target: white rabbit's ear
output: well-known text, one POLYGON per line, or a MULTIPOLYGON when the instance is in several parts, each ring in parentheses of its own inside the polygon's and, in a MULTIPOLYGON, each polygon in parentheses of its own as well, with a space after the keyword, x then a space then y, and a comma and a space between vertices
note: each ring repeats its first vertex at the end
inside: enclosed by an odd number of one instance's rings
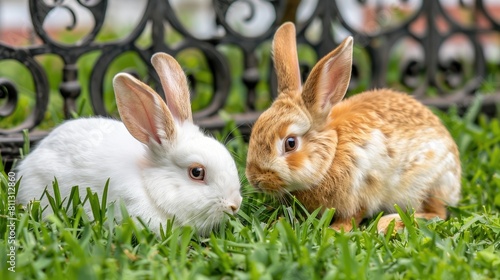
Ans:
POLYGON ((116 102, 121 119, 132 136, 144 144, 149 145, 151 140, 161 144, 163 139, 171 142, 175 137, 175 126, 172 115, 161 97, 155 91, 145 84, 126 73, 120 73, 115 76, 113 80, 116 102))
POLYGON ((324 120, 331 111, 332 107, 343 99, 347 91, 351 77, 352 63, 353 37, 349 36, 334 50, 321 59, 312 69, 304 85, 302 96, 306 106, 312 115, 324 120))
POLYGON ((287 22, 278 28, 274 36, 272 44, 272 52, 274 65, 276 72, 277 78, 278 94, 288 94, 297 93, 301 87, 301 81, 297 50, 295 37, 296 37, 295 27, 293 23, 287 22))
POLYGON ((173 57, 165 53, 157 53, 152 56, 151 61, 159 77, 166 97, 167 105, 175 119, 181 123, 187 120, 188 121, 192 122, 192 113, 191 109, 189 89, 186 77, 181 67, 173 57))

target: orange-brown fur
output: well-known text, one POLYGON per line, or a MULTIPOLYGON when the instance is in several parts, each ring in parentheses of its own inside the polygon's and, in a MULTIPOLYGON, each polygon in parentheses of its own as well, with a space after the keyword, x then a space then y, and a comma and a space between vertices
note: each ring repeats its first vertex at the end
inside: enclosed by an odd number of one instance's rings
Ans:
MULTIPOLYGON (((352 54, 352 39, 347 39, 336 49, 320 60, 311 72, 303 88, 300 86, 293 25, 285 24, 277 31, 273 44, 274 61, 277 74, 279 95, 269 110, 263 112, 253 127, 249 148, 246 173, 250 183, 262 190, 277 193, 289 190, 310 212, 320 207, 336 209, 334 228, 350 230, 352 218, 357 225, 366 215, 372 215, 374 211, 395 211, 386 207, 394 194, 412 194, 417 201, 401 201, 407 206, 413 207, 417 212, 415 216, 429 219, 435 217, 446 218, 446 203, 449 195, 453 195, 452 203, 456 203, 461 171, 457 147, 447 130, 430 110, 411 96, 388 89, 373 90, 356 95, 341 102, 349 83, 352 54), (299 136, 300 147, 292 152, 284 152, 281 143, 289 136, 299 136), (380 170, 397 170, 398 184, 396 190, 386 187, 388 177, 384 177, 380 170), (427 145, 422 148, 423 154, 406 152, 416 147, 400 145, 403 138, 408 143, 427 145), (429 173, 445 156, 448 161, 443 173, 429 173), (374 170, 366 169, 367 163, 359 160, 379 162, 385 166, 374 170), (415 184, 424 175, 433 185, 416 188, 415 184), (444 145, 447 150, 438 157, 434 145, 444 145), (447 184, 458 183, 443 191, 438 184, 443 180, 447 184), (363 156, 375 152, 376 158, 360 158, 360 149, 363 156), (365 168, 363 173, 356 173, 361 167, 365 168), (377 200, 384 200, 377 207, 377 200)), ((379 228, 384 230, 394 217, 386 215, 380 219, 379 228)), ((400 227, 403 223, 397 222, 395 227, 400 227)))
MULTIPOLYGON (((347 99, 333 108, 330 115, 330 122, 325 125, 325 130, 335 130, 338 134, 338 143, 336 149, 334 161, 330 164, 329 171, 320 184, 309 190, 294 193, 307 209, 311 211, 319 207, 336 208, 337 215, 341 217, 353 215, 344 209, 362 209, 362 205, 350 192, 351 185, 349 171, 356 168, 352 153, 351 144, 362 145, 371 130, 379 129, 390 139, 397 139, 406 135, 418 135, 421 130, 428 127, 439 128, 439 134, 449 135, 436 116, 419 102, 409 96, 385 89, 362 93, 347 99), (399 130, 400 125, 408 128, 399 130), (396 106, 388 106, 392 101, 396 106), (385 118, 379 118, 382 114, 385 118), (411 119, 411 115, 416 116, 411 119)), ((458 150, 454 146, 453 151, 458 161, 458 150)), ((380 188, 375 183, 372 190, 377 192, 380 188)), ((371 176, 366 179, 377 183, 371 176)), ((438 211, 432 213, 442 213, 443 208, 438 211)), ((407 185, 401 187, 412 187, 407 185)))

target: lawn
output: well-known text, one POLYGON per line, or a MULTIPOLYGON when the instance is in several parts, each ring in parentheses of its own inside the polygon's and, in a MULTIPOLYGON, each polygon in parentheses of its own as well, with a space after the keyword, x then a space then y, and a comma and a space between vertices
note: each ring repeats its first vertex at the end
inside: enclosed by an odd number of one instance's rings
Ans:
MULTIPOLYGON (((163 279, 406 279, 500 279, 500 149, 500 118, 488 118, 480 114, 477 104, 460 117, 454 108, 447 112, 437 112, 459 145, 463 168, 463 196, 458 207, 450 208, 451 218, 447 220, 413 220, 411 212, 401 212, 406 228, 401 231, 384 235, 376 232, 376 216, 351 232, 335 232, 327 226, 335 210, 329 210, 321 217, 303 210, 300 204, 291 198, 286 205, 254 191, 243 178, 243 207, 237 217, 230 217, 218 230, 208 237, 199 237, 189 228, 177 228, 168 223, 161 235, 157 236, 130 218, 119 224, 113 221, 113 208, 106 208, 106 196, 99 197, 80 189, 83 201, 79 200, 77 194, 67 200, 54 195, 51 205, 55 214, 42 221, 40 205, 35 203, 26 208, 12 203, 12 192, 17 186, 10 175, 2 171, 0 209, 0 255, 1 279, 163 279), (91 203, 96 219, 90 221, 83 211, 82 203, 91 203), (71 215, 64 209, 71 209, 71 215)), ((243 177, 247 145, 232 123, 228 123, 224 131, 215 134, 234 154, 240 173, 243 177)), ((127 217, 125 208, 120 206, 120 211, 127 217)))

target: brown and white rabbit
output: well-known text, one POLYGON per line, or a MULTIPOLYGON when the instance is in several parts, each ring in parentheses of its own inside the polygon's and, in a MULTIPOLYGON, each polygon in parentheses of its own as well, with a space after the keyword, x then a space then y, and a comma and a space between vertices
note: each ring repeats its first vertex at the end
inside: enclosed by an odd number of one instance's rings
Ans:
MULTIPOLYGON (((286 23, 275 32, 272 48, 278 84, 278 96, 270 108, 259 117, 252 129, 247 160, 246 175, 250 183, 258 189, 274 194, 292 193, 310 212, 320 207, 336 209, 332 228, 337 229, 351 230, 353 218, 357 225, 362 219, 380 213, 395 213, 395 203, 403 209, 413 208, 416 212, 414 216, 429 219, 437 217, 444 219, 448 216, 446 205, 456 205, 460 199, 461 179, 461 166, 456 144, 437 116, 422 104, 406 94, 387 89, 374 90, 361 93, 342 101, 348 87, 351 74, 353 39, 349 36, 335 49, 317 63, 302 87, 295 40, 295 26, 290 23, 286 23)), ((378 222, 378 231, 385 231, 392 220, 396 219, 398 228, 403 225, 397 214, 383 216, 378 222)))

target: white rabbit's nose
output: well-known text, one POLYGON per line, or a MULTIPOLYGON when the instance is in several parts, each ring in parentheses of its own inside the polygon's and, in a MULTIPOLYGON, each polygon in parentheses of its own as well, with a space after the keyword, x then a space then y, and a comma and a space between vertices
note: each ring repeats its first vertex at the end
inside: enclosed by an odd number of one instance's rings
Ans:
POLYGON ((227 200, 226 201, 226 206, 228 207, 228 211, 233 215, 234 215, 239 211, 242 201, 242 197, 239 191, 239 189, 237 192, 233 192, 233 194, 231 198, 227 200))
POLYGON ((231 214, 236 215, 234 214, 238 213, 238 210, 240 210, 240 206, 235 204, 231 204, 233 203, 229 204, 229 209, 231 210, 231 214))
POLYGON ((229 207, 231 210, 233 215, 237 213, 239 209, 239 208, 240 207, 235 204, 230 204, 229 207))

